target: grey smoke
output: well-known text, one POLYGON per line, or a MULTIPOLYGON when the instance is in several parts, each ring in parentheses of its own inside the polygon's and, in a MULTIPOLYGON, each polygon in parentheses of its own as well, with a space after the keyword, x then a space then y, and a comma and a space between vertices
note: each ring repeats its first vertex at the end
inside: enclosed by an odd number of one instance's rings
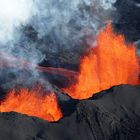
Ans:
POLYGON ((73 0, 69 1, 63 0, 48 0, 41 3, 39 0, 36 0, 36 5, 38 5, 38 14, 31 21, 31 23, 35 30, 37 30, 38 34, 38 38, 44 38, 48 39, 53 51, 57 52, 59 50, 63 48, 64 49, 75 47, 81 45, 81 43, 85 34, 84 29, 85 31, 88 29, 90 30, 89 34, 93 34, 95 35, 103 24, 105 22, 111 18, 112 14, 115 10, 112 5, 117 0, 73 0))
MULTIPOLYGON (((72 56, 76 58, 79 54, 80 50, 83 50, 83 41, 86 36, 94 35, 96 36, 99 30, 108 20, 112 20, 115 12, 113 5, 117 0, 53 0, 0 0, 0 52, 7 54, 16 58, 19 60, 22 59, 31 63, 34 64, 25 69, 20 68, 21 62, 16 62, 18 68, 7 68, 6 70, 0 67, 0 79, 3 79, 3 75, 6 76, 2 83, 5 88, 17 85, 27 85, 34 82, 39 81, 45 83, 46 79, 44 81, 43 77, 34 67, 52 55, 56 56, 62 52, 64 57, 68 55, 64 52, 68 50, 70 56, 69 62, 72 56)), ((2 55, 3 59, 7 60, 7 55, 2 55)), ((86 40, 88 44, 94 43, 90 40, 86 40)), ((12 61, 8 59, 9 63, 12 61)))

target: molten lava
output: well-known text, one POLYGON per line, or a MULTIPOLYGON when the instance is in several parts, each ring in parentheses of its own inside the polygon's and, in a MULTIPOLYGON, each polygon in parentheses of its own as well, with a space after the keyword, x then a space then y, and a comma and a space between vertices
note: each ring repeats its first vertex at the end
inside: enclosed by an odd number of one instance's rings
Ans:
POLYGON ((138 84, 139 64, 138 59, 136 53, 136 49, 134 45, 133 44, 129 45, 126 44, 123 35, 118 35, 113 32, 111 24, 107 24, 109 25, 103 30, 101 30, 98 36, 97 41, 98 46, 97 47, 91 46, 91 49, 88 55, 83 57, 80 64, 80 73, 77 78, 77 82, 71 85, 65 89, 63 90, 67 93, 73 98, 79 99, 83 99, 91 97, 94 94, 102 90, 104 90, 116 85, 125 84, 138 84))
MULTIPOLYGON (((48 72, 54 74, 58 74, 67 77, 71 79, 76 77, 76 83, 71 84, 66 88, 62 90, 67 93, 73 98, 80 99, 85 99, 90 97, 94 94, 100 91, 110 88, 110 87, 122 84, 138 84, 139 80, 139 62, 138 58, 136 54, 136 47, 132 44, 126 44, 123 35, 118 35, 113 32, 111 24, 108 24, 107 29, 101 30, 98 36, 97 41, 98 46, 96 47, 92 46, 88 54, 81 59, 80 67, 80 71, 79 73, 72 71, 66 70, 62 68, 46 68, 39 66, 34 67, 39 71, 44 72, 48 72)), ((41 94, 45 92, 40 88, 34 88, 30 89, 22 88, 19 90, 14 90, 10 91, 5 99, 0 102, 0 112, 9 112, 13 111, 29 115, 30 116, 35 116, 50 121, 55 121, 59 120, 62 116, 61 110, 58 104, 57 99, 54 93, 48 94, 41 94)), ((12 61, 8 57, 0 62, 0 66, 17 67, 16 63, 17 59, 13 57, 12 61)), ((25 68, 32 64, 25 61, 21 61, 21 63, 25 68)))
POLYGON ((34 88, 30 90, 25 88, 23 88, 18 91, 14 90, 10 91, 7 96, 2 102, 1 100, 0 108, 0 112, 12 112, 10 111, 18 112, 24 114, 26 114, 30 116, 34 116, 50 121, 55 121, 59 120, 62 116, 62 114, 57 101, 56 95, 53 93, 45 93, 48 95, 41 95, 43 91, 41 88, 34 88))
POLYGON ((24 69, 30 70, 28 69, 32 67, 40 72, 46 73, 45 72, 52 74, 54 74, 66 77, 69 81, 73 78, 75 78, 76 77, 78 73, 74 71, 65 69, 63 68, 46 67, 40 66, 35 65, 29 62, 22 59, 17 58, 8 54, 6 54, 2 52, 0 52, 0 66, 3 67, 8 68, 6 67, 11 68, 17 68, 25 70, 24 69))

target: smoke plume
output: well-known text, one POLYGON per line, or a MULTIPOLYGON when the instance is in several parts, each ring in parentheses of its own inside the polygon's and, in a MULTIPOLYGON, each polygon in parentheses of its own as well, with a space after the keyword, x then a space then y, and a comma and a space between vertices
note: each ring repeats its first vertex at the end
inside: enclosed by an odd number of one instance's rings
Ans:
MULTIPOLYGON (((0 54, 0 61, 5 62, 9 65, 13 64, 17 67, 5 67, 7 68, 1 67, 0 70, 0 79, 2 84, 4 88, 14 87, 16 85, 28 85, 38 81, 42 82, 46 84, 46 79, 44 80, 43 76, 37 71, 35 67, 45 59, 49 59, 51 55, 52 56, 60 56, 60 52, 62 55, 62 57, 67 57, 66 53, 68 49, 69 58, 66 60, 71 62, 72 57, 75 58, 78 58, 80 54, 84 47, 83 42, 85 36, 96 36, 100 28, 109 20, 113 20, 112 16, 115 12, 113 5, 117 0, 69 0, 71 1, 63 0, 0 0, 0 54), (22 61, 28 62, 33 65, 27 65, 26 69, 21 62, 22 61)), ((86 40, 86 43, 89 44, 94 43, 94 40, 86 40)), ((75 60, 74 58, 74 63, 76 63, 75 60)))

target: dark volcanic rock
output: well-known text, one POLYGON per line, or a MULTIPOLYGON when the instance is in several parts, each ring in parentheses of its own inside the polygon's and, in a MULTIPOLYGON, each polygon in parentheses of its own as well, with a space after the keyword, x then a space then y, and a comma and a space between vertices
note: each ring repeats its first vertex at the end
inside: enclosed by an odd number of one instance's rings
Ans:
MULTIPOLYGON (((59 121, 55 123, 51 123, 34 117, 30 117, 16 113, 10 112, 12 113, 0 113, 0 140, 125 140, 123 139, 130 140, 140 140, 140 102, 139 104, 140 96, 140 86, 120 85, 122 86, 113 87, 100 93, 89 99, 85 100, 78 101, 73 108, 73 112, 63 118, 59 121)), ((68 104, 62 104, 66 106, 68 112, 70 103, 68 104)), ((64 113, 67 110, 63 110, 64 113)), ((72 101, 67 101, 70 102, 72 101)))

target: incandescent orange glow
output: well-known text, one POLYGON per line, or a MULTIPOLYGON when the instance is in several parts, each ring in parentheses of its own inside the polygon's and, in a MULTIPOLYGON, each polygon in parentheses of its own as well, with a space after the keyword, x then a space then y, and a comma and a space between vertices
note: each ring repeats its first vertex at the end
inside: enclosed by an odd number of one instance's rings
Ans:
POLYGON ((45 120, 51 121, 55 121, 59 120, 62 116, 62 114, 57 101, 56 95, 54 93, 50 93, 49 96, 47 92, 47 95, 40 95, 42 91, 40 88, 34 88, 30 90, 25 88, 23 88, 18 91, 14 90, 10 91, 7 96, 2 102, 1 100, 0 108, 0 112, 12 112, 10 111, 18 112, 24 114, 26 114, 30 116, 35 116, 41 118, 45 120))
POLYGON ((81 99, 89 98, 90 97, 94 94, 102 90, 104 90, 116 85, 125 84, 138 84, 138 80, 139 64, 138 59, 136 53, 136 49, 134 45, 132 44, 126 45, 124 37, 121 35, 114 34, 111 24, 108 24, 106 28, 106 29, 101 30, 98 36, 97 41, 98 46, 93 48, 91 45, 91 49, 88 55, 83 57, 80 64, 80 73, 78 77, 77 78, 77 82, 64 89, 65 92, 69 94, 72 98, 81 99))

